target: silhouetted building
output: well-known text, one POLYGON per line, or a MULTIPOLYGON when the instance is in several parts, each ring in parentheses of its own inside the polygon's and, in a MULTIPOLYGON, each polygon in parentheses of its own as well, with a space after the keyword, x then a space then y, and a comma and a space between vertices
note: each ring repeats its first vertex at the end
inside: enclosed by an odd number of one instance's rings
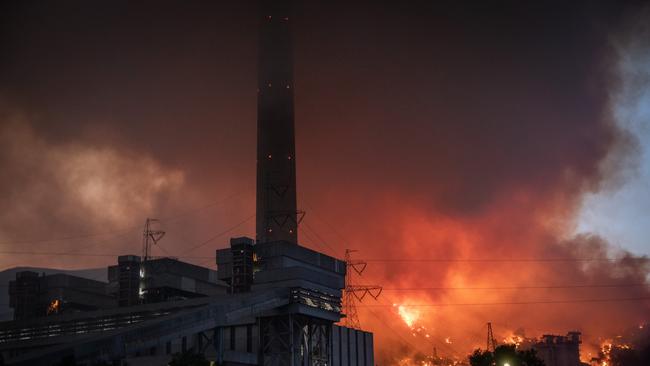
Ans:
POLYGON ((118 306, 132 306, 142 303, 139 292, 140 284, 140 265, 141 261, 139 256, 130 255, 118 256, 118 265, 108 267, 108 272, 109 286, 117 299, 118 306))
POLYGON ((576 331, 568 333, 566 336, 551 335, 543 335, 540 341, 532 345, 531 348, 536 350, 537 354, 544 362, 546 366, 581 366, 580 355, 581 333, 576 331))
POLYGON ((237 293, 250 291, 254 276, 254 264, 256 260, 253 247, 255 242, 252 239, 244 237, 232 238, 230 241, 231 248, 217 251, 218 279, 224 281, 228 284, 230 293, 237 293))
POLYGON ((14 319, 19 320, 71 312, 75 312, 109 308, 114 306, 114 298, 107 293, 107 283, 65 274, 40 275, 31 271, 16 272, 16 279, 9 282, 10 307, 14 308, 14 319))
MULTIPOLYGON (((120 256, 118 265, 109 267, 109 287, 121 306, 108 310, 0 323, 0 352, 15 365, 46 365, 66 357, 73 357, 78 364, 102 362, 132 365, 167 365, 173 353, 192 350, 223 366, 263 365, 268 366, 304 365, 317 366, 374 366, 373 337, 371 333, 335 325, 342 319, 341 306, 342 291, 345 287, 346 262, 298 245, 297 232, 301 214, 296 210, 296 187, 293 94, 293 69, 290 32, 291 16, 289 0, 263 0, 261 9, 258 81, 257 209, 256 238, 232 238, 229 248, 216 250, 217 271, 166 258, 149 260, 142 264, 136 256, 120 256)), ((26 279, 25 293, 32 293, 26 279)))
POLYGON ((227 293, 227 285, 217 280, 217 272, 204 267, 198 266, 171 258, 165 258, 151 259, 144 263, 141 262, 139 257, 130 255, 118 257, 118 265, 109 267, 108 271, 110 288, 117 294, 117 302, 119 306, 130 306, 143 303, 152 303, 166 301, 187 299, 227 293))

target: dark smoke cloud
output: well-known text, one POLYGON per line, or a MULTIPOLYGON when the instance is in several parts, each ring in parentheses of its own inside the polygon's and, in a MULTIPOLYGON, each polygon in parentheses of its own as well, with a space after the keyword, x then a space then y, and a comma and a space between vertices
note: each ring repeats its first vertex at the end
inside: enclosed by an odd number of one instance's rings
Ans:
MULTIPOLYGON (((599 191, 620 166, 603 162, 615 155, 625 163, 636 150, 623 148, 631 140, 612 120, 612 96, 621 83, 616 67, 620 54, 612 40, 638 8, 617 3, 530 5, 519 2, 481 5, 416 1, 389 5, 365 1, 298 3, 295 16, 296 106, 300 206, 308 211, 301 236, 305 244, 341 257, 345 248, 360 248, 360 258, 575 258, 615 256, 612 262, 444 262, 421 264, 372 262, 360 282, 377 282, 388 288, 522 286, 541 284, 643 284, 648 278, 648 261, 613 249, 598 236, 574 236, 575 214, 585 193, 599 191)), ((2 167, 12 173, 3 175, 0 197, 7 210, 24 213, 3 215, 0 224, 4 241, 138 225, 147 215, 169 216, 236 194, 237 198, 167 226, 166 251, 176 254, 254 213, 256 11, 253 2, 115 3, 73 2, 55 6, 23 1, 5 4, 0 79, 4 97, 2 167), (112 204, 133 208, 113 222, 108 212, 88 208, 64 167, 99 155, 111 160, 79 172, 97 177, 119 197, 112 204)), ((530 335, 581 329, 587 337, 617 331, 617 326, 647 321, 648 302, 612 302, 547 305, 422 308, 419 322, 431 333, 430 339, 413 336, 390 303, 468 303, 647 297, 647 286, 598 289, 453 290, 432 292, 384 292, 379 308, 361 307, 362 322, 376 332, 383 359, 391 359, 389 344, 401 344, 423 354, 436 344, 441 353, 460 355, 484 343, 483 323, 492 320, 500 338, 522 326, 530 335)), ((113 251, 139 252, 137 233, 92 247, 113 251)), ((27 256, 13 259, 22 263, 80 265, 71 260, 27 256)), ((208 258, 228 240, 223 237, 195 252, 208 258)), ((230 235, 253 234, 250 221, 230 235)), ((104 264, 111 259, 95 259, 91 264, 104 264)), ((75 240, 65 248, 83 245, 75 240)))

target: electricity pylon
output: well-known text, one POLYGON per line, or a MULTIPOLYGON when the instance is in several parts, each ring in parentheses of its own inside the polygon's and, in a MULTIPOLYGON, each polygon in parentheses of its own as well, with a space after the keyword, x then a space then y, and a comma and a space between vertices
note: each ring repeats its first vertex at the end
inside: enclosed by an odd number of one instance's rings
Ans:
POLYGON ((140 279, 139 294, 141 302, 144 302, 147 288, 147 276, 148 272, 147 263, 150 257, 151 251, 151 245, 157 243, 165 235, 165 231, 159 230, 155 230, 151 227, 153 223, 159 223, 159 219, 153 219, 147 218, 145 224, 143 232, 142 251, 142 256, 140 266, 140 274, 139 272, 140 279))
POLYGON ((494 338, 491 321, 490 323, 489 321, 487 324, 487 343, 486 350, 491 352, 495 352, 496 346, 496 342, 494 338))
POLYGON ((346 249, 345 256, 346 268, 345 285, 343 303, 343 312, 345 315, 344 325, 349 328, 360 329, 360 323, 355 302, 357 301, 361 302, 367 294, 374 299, 378 298, 382 291, 382 286, 366 285, 355 285, 352 276, 353 272, 360 276, 367 266, 367 262, 360 260, 353 260, 350 254, 357 251, 355 250, 346 249))

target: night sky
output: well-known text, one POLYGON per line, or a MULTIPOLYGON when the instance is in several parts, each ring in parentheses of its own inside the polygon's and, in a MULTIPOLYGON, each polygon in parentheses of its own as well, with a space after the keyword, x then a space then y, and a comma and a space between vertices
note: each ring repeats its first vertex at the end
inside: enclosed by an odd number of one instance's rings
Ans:
MULTIPOLYGON (((440 352, 461 355, 484 343, 484 322, 493 321, 498 338, 524 329, 528 337, 577 329, 584 331, 586 352, 603 340, 649 320, 650 190, 650 8, 641 2, 579 2, 531 5, 523 0, 470 6, 470 2, 297 1, 294 16, 296 131, 299 207, 307 212, 299 235, 302 245, 342 258, 345 248, 358 249, 357 257, 371 261, 359 283, 377 283, 387 288, 378 302, 364 300, 360 308, 362 325, 378 334, 377 355, 386 362, 438 344, 440 352), (391 304, 427 304, 411 308, 432 338, 413 336, 391 304), (523 301, 520 305, 452 305, 523 301), (582 288, 529 288, 564 284, 582 288), (412 262, 414 258, 446 261, 412 262), (489 286, 509 289, 471 290, 489 286)), ((153 254, 184 257, 189 262, 214 267, 214 249, 226 247, 229 236, 254 236, 256 116, 257 3, 253 1, 56 1, 3 1, 0 10, 0 269, 29 266, 88 268, 114 264, 116 254, 140 253, 141 227, 147 217, 159 217, 167 234, 153 254)))

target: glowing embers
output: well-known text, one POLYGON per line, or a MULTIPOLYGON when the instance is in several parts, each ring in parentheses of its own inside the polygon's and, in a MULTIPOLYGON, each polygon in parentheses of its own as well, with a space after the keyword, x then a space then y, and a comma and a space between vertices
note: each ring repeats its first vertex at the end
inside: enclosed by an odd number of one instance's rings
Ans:
POLYGON ((54 299, 48 306, 47 313, 48 315, 57 314, 60 310, 61 305, 61 301, 58 299, 54 299))
POLYGON ((592 358, 592 364, 596 361, 598 366, 608 366, 612 365, 612 360, 621 356, 622 352, 628 351, 634 348, 630 344, 622 343, 622 336, 617 336, 616 339, 608 339, 601 343, 599 354, 599 358, 592 358))

